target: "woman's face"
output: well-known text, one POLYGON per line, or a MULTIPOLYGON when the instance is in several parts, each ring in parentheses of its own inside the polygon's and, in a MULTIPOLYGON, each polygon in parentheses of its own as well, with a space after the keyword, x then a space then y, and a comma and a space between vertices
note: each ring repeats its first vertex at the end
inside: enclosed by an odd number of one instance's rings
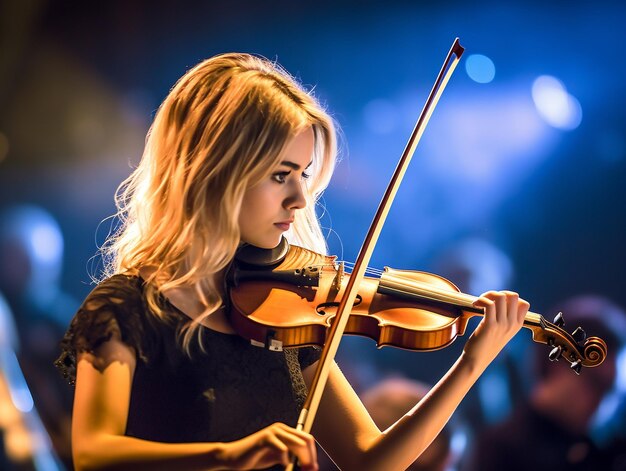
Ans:
POLYGON ((261 248, 274 248, 279 244, 282 234, 289 229, 294 220, 296 210, 304 208, 306 204, 303 190, 304 182, 308 176, 306 170, 311 163, 314 145, 314 136, 312 128, 307 128, 298 134, 289 141, 280 159, 279 164, 265 180, 247 189, 244 195, 241 211, 239 217, 239 224, 242 241, 261 248))

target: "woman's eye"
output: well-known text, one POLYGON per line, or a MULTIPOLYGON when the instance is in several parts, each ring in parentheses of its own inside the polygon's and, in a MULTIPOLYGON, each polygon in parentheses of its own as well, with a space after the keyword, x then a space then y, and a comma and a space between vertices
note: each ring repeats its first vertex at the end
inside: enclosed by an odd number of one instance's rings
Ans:
POLYGON ((287 176, 292 172, 287 171, 285 172, 279 172, 272 175, 272 177, 276 182, 281 183, 285 183, 287 176))
MULTIPOLYGON (((278 183, 285 183, 287 178, 291 173, 291 171, 285 171, 283 172, 278 172, 272 175, 272 179, 278 183)), ((301 180, 305 180, 309 179, 311 175, 305 172, 304 171, 301 175, 301 180)))

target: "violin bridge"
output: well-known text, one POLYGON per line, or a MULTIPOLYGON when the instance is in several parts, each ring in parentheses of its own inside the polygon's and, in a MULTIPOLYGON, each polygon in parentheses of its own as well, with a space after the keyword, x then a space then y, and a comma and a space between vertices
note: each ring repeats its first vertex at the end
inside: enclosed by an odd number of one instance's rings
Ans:
POLYGON ((339 291, 340 290, 343 277, 344 273, 344 263, 345 262, 341 261, 338 266, 332 285, 332 288, 337 291, 339 291))

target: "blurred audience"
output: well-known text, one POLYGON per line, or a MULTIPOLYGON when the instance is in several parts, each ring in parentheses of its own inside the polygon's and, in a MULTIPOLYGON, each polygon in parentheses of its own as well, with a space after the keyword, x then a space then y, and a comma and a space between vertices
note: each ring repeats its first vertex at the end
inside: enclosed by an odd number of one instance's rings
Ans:
POLYGON ((445 277, 451 281, 459 288, 461 292, 478 296, 488 290, 509 289, 514 270, 513 263, 509 255, 501 249, 486 239, 475 237, 467 237, 447 246, 436 256, 433 262, 433 272, 445 277))
POLYGON ((41 208, 29 205, 21 205, 7 208, 0 213, 0 290, 14 316, 20 348, 15 350, 35 406, 58 454, 68 469, 72 469, 71 460, 70 433, 72 398, 73 392, 54 369, 53 363, 58 353, 58 344, 72 315, 78 307, 78 303, 60 289, 60 282, 63 254, 63 239, 58 223, 48 212, 41 208))
POLYGON ((586 296, 573 298, 558 306, 564 315, 568 332, 581 325, 589 336, 597 336, 604 340, 608 347, 608 356, 600 366, 593 368, 583 368, 580 377, 570 370, 568 361, 550 362, 545 349, 535 348, 531 350, 534 357, 534 380, 529 393, 505 421, 484 430, 475 441, 470 458, 464 467, 465 471, 530 471, 590 470, 617 471, 626 470, 626 447, 618 443, 601 447, 592 440, 591 428, 602 401, 614 386, 616 375, 616 359, 624 340, 626 314, 611 302, 601 297, 586 296))
MULTIPOLYGON (((512 259, 504 249, 488 239, 477 236, 469 236, 455 241, 444 247, 432 260, 432 271, 453 282, 461 292, 477 296, 487 291, 510 289, 515 270, 512 259)), ((529 341, 522 334, 515 337, 503 350, 498 357, 483 374, 465 398, 461 406, 463 416, 474 429, 481 429, 486 424, 503 417, 509 412, 519 386, 516 382, 514 360, 520 356, 520 352, 529 341)), ((456 349, 460 353, 470 332, 478 323, 480 318, 471 319, 465 339, 460 339, 445 350, 456 349)), ((425 367, 436 369, 444 369, 451 361, 446 357, 437 365, 437 356, 429 354, 429 360, 425 367)))
POLYGON ((19 344, 13 318, 8 305, 0 294, 0 469, 8 471, 57 471, 63 468, 51 447, 50 439, 41 422, 33 405, 33 400, 25 381, 15 353, 19 348, 19 344))

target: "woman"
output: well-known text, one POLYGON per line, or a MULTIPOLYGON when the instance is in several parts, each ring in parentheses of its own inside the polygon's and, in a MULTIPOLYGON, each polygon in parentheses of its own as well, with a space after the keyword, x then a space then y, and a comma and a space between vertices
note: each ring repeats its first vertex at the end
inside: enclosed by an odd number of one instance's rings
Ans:
POLYGON ((314 99, 277 65, 246 54, 224 54, 204 61, 181 77, 161 106, 150 129, 142 162, 122 186, 117 201, 122 225, 105 248, 108 271, 76 315, 63 342, 64 353, 57 363, 76 384, 73 423, 73 451, 76 468, 253 469, 288 464, 290 454, 296 456, 303 470, 317 469, 314 437, 342 469, 405 469, 433 440, 480 374, 521 326, 529 305, 512 292, 489 292, 475 302, 487 312, 458 361, 425 399, 393 426, 381 434, 337 366, 333 366, 311 435, 293 428, 315 370, 319 352, 312 347, 275 352, 256 347, 235 334, 225 311, 224 274, 241 244, 273 249, 285 234, 291 242, 321 252, 327 251, 313 207, 328 182, 335 164, 336 146, 333 122, 314 99))

